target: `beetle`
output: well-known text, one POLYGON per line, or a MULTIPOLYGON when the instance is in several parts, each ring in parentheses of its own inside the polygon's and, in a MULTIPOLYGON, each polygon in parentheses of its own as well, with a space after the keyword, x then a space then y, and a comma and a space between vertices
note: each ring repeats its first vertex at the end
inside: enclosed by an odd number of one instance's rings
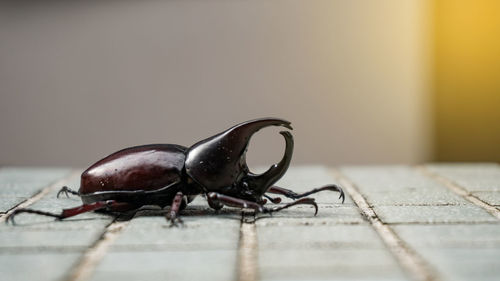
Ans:
POLYGON ((57 195, 69 193, 80 197, 83 204, 77 207, 63 210, 60 214, 25 208, 15 210, 8 218, 13 222, 14 216, 20 213, 31 213, 54 217, 60 220, 90 211, 121 212, 134 211, 145 205, 170 206, 170 210, 165 215, 172 225, 182 221, 177 214, 199 194, 205 195, 211 208, 219 211, 224 205, 240 208, 249 208, 262 213, 272 213, 299 204, 312 205, 317 215, 318 207, 313 198, 307 196, 321 191, 328 190, 339 192, 343 204, 345 197, 342 188, 334 183, 301 194, 273 185, 277 181, 284 175, 289 166, 293 152, 293 138, 290 131, 280 131, 285 140, 285 153, 280 162, 271 166, 267 171, 261 174, 255 174, 250 171, 246 163, 246 153, 250 139, 260 129, 271 126, 280 126, 292 130, 291 122, 276 118, 262 118, 241 123, 211 137, 196 143, 189 148, 173 144, 154 144, 130 147, 114 153, 96 162, 82 173, 79 191, 72 190, 65 186, 61 188, 57 195), (266 198, 274 203, 280 203, 282 198, 269 196, 268 194, 277 194, 293 199, 293 202, 273 208, 265 207, 266 198))

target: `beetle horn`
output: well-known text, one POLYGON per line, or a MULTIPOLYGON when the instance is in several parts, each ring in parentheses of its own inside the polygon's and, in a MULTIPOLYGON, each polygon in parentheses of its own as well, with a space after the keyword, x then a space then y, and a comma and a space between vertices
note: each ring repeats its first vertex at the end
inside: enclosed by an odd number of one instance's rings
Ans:
POLYGON ((257 175, 250 173, 248 175, 248 180, 249 184, 253 184, 251 188, 261 193, 265 193, 269 187, 277 181, 284 175, 288 168, 292 158, 294 142, 291 133, 287 131, 281 131, 280 134, 285 138, 286 144, 285 152, 283 157, 281 161, 277 164, 272 165, 264 174, 257 175))
POLYGON ((280 132, 286 138, 286 149, 285 156, 279 163, 272 166, 268 171, 261 175, 251 174, 247 166, 245 155, 250 139, 254 133, 265 127, 272 126, 281 126, 291 129, 290 122, 282 119, 272 118, 264 118, 249 121, 236 125, 216 135, 195 144, 188 149, 185 164, 187 174, 195 181, 207 190, 214 191, 232 187, 237 184, 244 178, 248 178, 250 184, 254 186, 253 182, 261 184, 271 184, 281 177, 287 169, 291 159, 293 148, 293 138, 289 132, 280 132))

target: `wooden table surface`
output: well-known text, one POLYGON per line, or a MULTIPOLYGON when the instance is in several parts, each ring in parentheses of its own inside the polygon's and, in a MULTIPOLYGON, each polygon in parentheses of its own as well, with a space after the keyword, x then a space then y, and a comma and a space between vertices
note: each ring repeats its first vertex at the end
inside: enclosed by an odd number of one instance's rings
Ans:
POLYGON ((81 204, 77 197, 56 199, 57 192, 64 184, 78 190, 80 170, 64 169, 2 167, 0 172, 0 275, 2 280, 361 280, 500 280, 500 166, 494 163, 464 164, 433 164, 417 166, 398 165, 392 166, 341 166, 336 168, 320 166, 292 166, 278 185, 300 192, 329 183, 339 183, 346 192, 346 201, 341 205, 337 193, 324 192, 314 195, 320 207, 317 217, 309 206, 297 206, 269 216, 226 207, 219 212, 211 210, 202 196, 198 197, 183 213, 184 227, 169 227, 160 210, 139 212, 131 219, 118 218, 96 213, 87 213, 62 221, 31 214, 21 214, 16 217, 16 225, 5 223, 7 216, 16 209, 26 207, 54 212, 81 204))

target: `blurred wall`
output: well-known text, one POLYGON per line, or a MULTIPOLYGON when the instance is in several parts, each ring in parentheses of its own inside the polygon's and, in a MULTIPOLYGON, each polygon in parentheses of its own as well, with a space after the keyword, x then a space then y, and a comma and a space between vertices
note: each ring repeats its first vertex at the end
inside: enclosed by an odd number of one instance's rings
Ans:
POLYGON ((436 159, 443 161, 500 161, 500 1, 494 0, 461 1, 447 0, 440 0, 435 2, 435 73, 436 159))
MULTIPOLYGON (((428 72, 428 13, 426 1, 413 0, 353 1, 304 1, 282 0, 250 1, 63 1, 23 4, 13 1, 0 7, 0 165, 63 165, 86 166, 111 152, 127 146, 148 143, 175 143, 189 145, 239 122, 263 116, 278 116, 292 121, 296 145, 293 164, 312 163, 332 164, 365 163, 415 163, 428 160, 432 156, 428 72)), ((270 164, 280 159, 285 144, 276 130, 268 129, 257 135, 251 144, 247 160, 252 164, 270 164)))

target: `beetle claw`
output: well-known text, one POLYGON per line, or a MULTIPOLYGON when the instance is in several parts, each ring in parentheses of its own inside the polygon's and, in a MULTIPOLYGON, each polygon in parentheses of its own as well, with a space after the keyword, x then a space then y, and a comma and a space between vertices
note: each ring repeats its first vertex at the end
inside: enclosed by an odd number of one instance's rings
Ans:
POLYGON ((10 223, 9 222, 13 224, 11 225, 16 225, 16 223, 14 219, 15 214, 15 210, 13 213, 9 215, 5 221, 6 224, 10 223))
POLYGON ((339 199, 342 199, 342 203, 344 203, 345 199, 344 191, 341 189, 340 188, 340 192, 339 199))
POLYGON ((183 220, 179 217, 175 217, 174 219, 169 219, 170 223, 170 228, 175 227, 183 227, 184 225, 184 224, 183 220))
POLYGON ((64 193, 66 196, 67 197, 69 198, 68 193, 67 194, 66 190, 64 190, 64 186, 61 190, 60 189, 56 196, 58 198, 60 197, 61 193, 64 193))
POLYGON ((66 186, 63 186, 58 192, 56 196, 58 199, 61 193, 64 193, 68 199, 69 197, 68 193, 70 193, 74 195, 78 195, 79 197, 79 193, 75 191, 72 190, 66 186))

